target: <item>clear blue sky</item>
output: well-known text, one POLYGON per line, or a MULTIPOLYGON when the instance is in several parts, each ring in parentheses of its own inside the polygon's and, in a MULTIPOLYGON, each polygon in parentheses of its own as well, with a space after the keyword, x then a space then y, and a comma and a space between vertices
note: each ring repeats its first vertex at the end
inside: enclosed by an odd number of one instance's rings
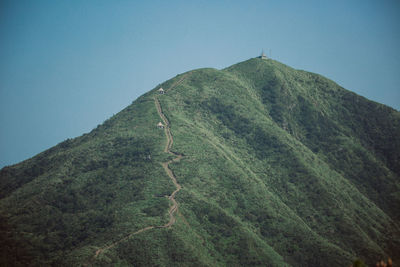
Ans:
POLYGON ((273 58, 295 68, 316 72, 334 80, 342 86, 375 101, 400 109, 400 2, 395 0, 315 1, 214 1, 118 1, 84 0, 47 1, 1 0, 0 8, 0 167, 24 160, 66 139, 78 136, 91 130, 99 124, 128 105, 139 96, 165 80, 188 70, 203 67, 223 68, 258 55, 263 47, 267 52, 271 49, 273 58))

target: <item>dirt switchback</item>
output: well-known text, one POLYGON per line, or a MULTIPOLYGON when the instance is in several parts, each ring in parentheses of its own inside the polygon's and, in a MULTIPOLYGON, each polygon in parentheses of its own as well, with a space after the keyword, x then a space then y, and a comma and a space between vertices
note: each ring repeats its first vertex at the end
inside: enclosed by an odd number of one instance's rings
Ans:
MULTIPOLYGON (((93 260, 97 258, 101 254, 105 251, 110 249, 133 236, 155 228, 167 228, 172 226, 176 221, 175 214, 178 210, 178 204, 175 199, 175 195, 180 191, 182 187, 177 181, 175 176, 169 167, 169 164, 179 161, 183 156, 180 154, 175 153, 170 150, 173 144, 173 137, 170 130, 169 122, 164 114, 160 103, 157 97, 155 95, 154 100, 157 111, 165 126, 164 129, 167 141, 163 151, 177 157, 169 161, 161 163, 162 166, 167 174, 173 182, 176 188, 171 194, 168 198, 172 203, 172 207, 171 205, 168 212, 169 214, 169 220, 166 224, 159 226, 148 226, 128 235, 121 239, 112 243, 112 244, 96 250, 93 260)), ((165 91, 169 91, 178 85, 186 78, 188 74, 186 74, 169 88, 165 91)))

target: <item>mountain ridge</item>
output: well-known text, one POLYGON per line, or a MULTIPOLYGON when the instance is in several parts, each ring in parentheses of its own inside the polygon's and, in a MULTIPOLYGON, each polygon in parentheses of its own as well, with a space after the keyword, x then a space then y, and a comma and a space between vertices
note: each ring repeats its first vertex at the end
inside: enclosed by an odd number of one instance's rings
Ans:
POLYGON ((171 151, 185 156, 169 167, 183 189, 175 196, 179 206, 177 221, 171 228, 142 233, 103 253, 92 264, 161 265, 177 263, 183 266, 266 265, 320 266, 328 263, 333 266, 348 264, 358 256, 371 263, 383 256, 395 256, 400 247, 399 213, 400 113, 386 106, 372 102, 346 90, 320 75, 296 70, 273 60, 251 59, 220 70, 207 68, 189 71, 165 82, 137 99, 129 106, 89 133, 75 139, 66 141, 20 164, 3 168, 0 175, 0 213, 18 238, 6 236, 11 248, 20 242, 24 246, 26 262, 80 265, 111 240, 117 241, 150 225, 163 225, 168 219, 168 200, 162 197, 175 190, 160 163, 173 160, 160 149, 169 146, 156 124, 160 119, 154 104, 154 95, 159 100, 175 141, 171 151), (157 95, 161 86, 166 90, 166 95, 157 95))

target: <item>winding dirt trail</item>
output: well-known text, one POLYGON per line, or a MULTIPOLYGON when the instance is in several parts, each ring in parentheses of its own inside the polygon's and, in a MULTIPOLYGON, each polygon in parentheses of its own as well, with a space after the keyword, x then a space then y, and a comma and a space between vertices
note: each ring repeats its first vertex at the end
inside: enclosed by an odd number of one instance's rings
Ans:
MULTIPOLYGON (((183 155, 175 153, 170 150, 173 144, 173 137, 170 131, 169 121, 164 114, 160 103, 157 97, 158 96, 154 96, 154 100, 157 111, 164 124, 164 130, 167 140, 166 146, 163 151, 176 157, 171 160, 166 162, 161 163, 162 166, 167 174, 173 182, 176 188, 176 190, 172 192, 168 198, 172 203, 172 207, 171 205, 168 212, 169 214, 169 222, 164 225, 158 226, 148 226, 126 236, 105 247, 96 250, 95 254, 92 259, 93 261, 101 254, 105 251, 110 249, 133 236, 152 229, 159 228, 167 228, 172 226, 176 221, 175 214, 178 210, 178 204, 175 199, 175 195, 180 191, 182 187, 177 181, 175 176, 172 171, 169 167, 169 164, 179 161, 183 156, 183 155)), ((185 80, 190 73, 187 73, 180 79, 169 87, 166 92, 172 89, 177 86, 185 80)))
POLYGON ((177 181, 175 176, 172 171, 169 167, 169 164, 175 162, 179 161, 183 156, 179 154, 175 153, 170 150, 172 146, 173 142, 173 137, 170 131, 169 122, 163 113, 161 106, 157 97, 154 97, 155 104, 158 112, 160 116, 164 123, 164 130, 167 138, 167 142, 164 151, 176 157, 168 162, 161 163, 164 169, 173 182, 176 188, 176 190, 169 196, 169 200, 173 203, 169 210, 170 221, 165 225, 161 226, 162 228, 169 227, 175 223, 176 219, 174 214, 178 209, 178 205, 175 199, 175 195, 180 191, 182 187, 177 181))

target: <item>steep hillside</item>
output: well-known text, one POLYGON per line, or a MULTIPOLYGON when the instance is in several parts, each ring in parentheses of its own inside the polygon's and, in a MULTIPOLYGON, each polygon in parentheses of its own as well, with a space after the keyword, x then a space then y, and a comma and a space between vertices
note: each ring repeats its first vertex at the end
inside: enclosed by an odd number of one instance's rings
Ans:
POLYGON ((251 59, 223 70, 201 69, 182 74, 156 87, 88 134, 62 143, 19 164, 3 168, 0 173, 1 259, 2 265, 68 265, 201 266, 346 266, 358 257, 371 264, 383 257, 390 256, 400 263, 400 113, 386 106, 373 102, 344 89, 320 75, 294 69, 273 60, 251 59), (165 88, 166 94, 158 94, 159 87, 165 88), (161 129, 156 126, 161 121, 166 128, 161 129))

